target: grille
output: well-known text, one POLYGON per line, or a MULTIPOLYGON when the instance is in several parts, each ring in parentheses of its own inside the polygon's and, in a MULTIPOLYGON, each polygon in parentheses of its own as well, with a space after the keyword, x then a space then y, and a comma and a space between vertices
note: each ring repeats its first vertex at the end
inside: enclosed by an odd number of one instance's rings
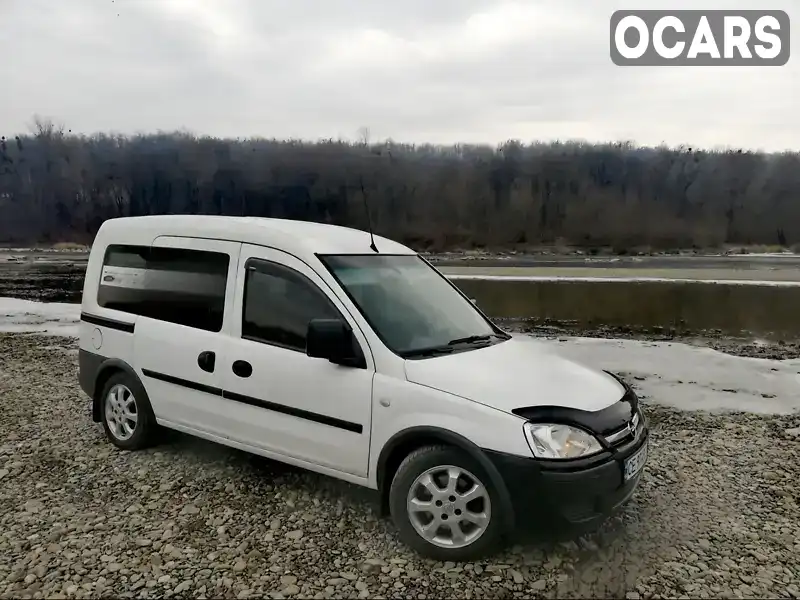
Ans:
POLYGON ((638 411, 637 411, 627 425, 619 430, 609 435, 605 438, 607 443, 612 446, 617 446, 638 437, 641 431, 642 419, 641 419, 638 411))

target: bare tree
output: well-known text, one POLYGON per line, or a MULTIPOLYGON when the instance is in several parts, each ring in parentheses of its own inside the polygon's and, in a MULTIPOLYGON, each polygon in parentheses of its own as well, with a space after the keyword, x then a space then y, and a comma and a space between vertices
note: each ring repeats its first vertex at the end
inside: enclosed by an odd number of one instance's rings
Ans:
POLYGON ((63 138, 65 126, 60 123, 55 123, 52 119, 35 115, 32 122, 29 126, 29 129, 33 135, 39 138, 45 138, 49 139, 56 138, 63 138))
POLYGON ((639 148, 630 143, 522 143, 512 140, 495 148, 483 145, 434 146, 372 141, 369 127, 360 127, 357 141, 325 140, 315 143, 258 139, 222 140, 179 132, 128 137, 107 135, 75 136, 51 119, 35 116, 28 134, 0 139, 0 242, 89 241, 104 220, 118 216, 163 213, 237 214, 306 219, 366 228, 365 197, 375 230, 417 247, 443 249, 476 247, 521 248, 545 244, 566 244, 590 249, 611 248, 623 253, 642 248, 706 247, 724 244, 800 245, 800 153, 709 152, 684 147, 639 148))
POLYGON ((369 146, 371 141, 370 134, 370 127, 363 126, 358 129, 357 135, 358 143, 363 146, 369 146))

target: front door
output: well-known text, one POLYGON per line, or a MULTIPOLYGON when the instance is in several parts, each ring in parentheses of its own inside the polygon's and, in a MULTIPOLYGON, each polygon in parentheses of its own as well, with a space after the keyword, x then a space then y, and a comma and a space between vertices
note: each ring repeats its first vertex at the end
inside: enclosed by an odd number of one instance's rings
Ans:
POLYGON ((368 469, 372 390, 374 363, 365 339, 346 307, 331 292, 324 280, 304 262, 278 250, 242 244, 236 288, 237 300, 228 348, 224 354, 224 364, 220 364, 225 399, 237 406, 228 413, 233 421, 230 437, 267 450, 326 468, 365 477, 368 469), (305 338, 308 322, 314 318, 342 318, 349 323, 367 359, 367 369, 336 365, 324 359, 309 358, 305 352, 305 338))

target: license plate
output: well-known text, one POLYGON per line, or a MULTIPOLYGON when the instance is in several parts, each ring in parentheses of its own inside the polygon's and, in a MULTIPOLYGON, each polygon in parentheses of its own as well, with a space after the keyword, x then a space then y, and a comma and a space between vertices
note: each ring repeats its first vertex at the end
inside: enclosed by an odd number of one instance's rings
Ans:
POLYGON ((648 447, 646 442, 642 448, 624 462, 624 480, 627 481, 638 474, 645 465, 647 458, 647 453, 648 447))

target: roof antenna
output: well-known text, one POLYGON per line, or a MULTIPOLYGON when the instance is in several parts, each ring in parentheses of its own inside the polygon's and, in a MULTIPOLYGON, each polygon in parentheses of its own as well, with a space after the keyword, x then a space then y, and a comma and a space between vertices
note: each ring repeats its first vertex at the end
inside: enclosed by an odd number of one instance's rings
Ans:
POLYGON ((377 253, 379 252, 375 244, 370 214, 367 196, 366 191, 364 187, 363 181, 363 177, 360 175, 360 186, 365 208, 368 224, 368 229, 370 236, 370 249, 377 253))

